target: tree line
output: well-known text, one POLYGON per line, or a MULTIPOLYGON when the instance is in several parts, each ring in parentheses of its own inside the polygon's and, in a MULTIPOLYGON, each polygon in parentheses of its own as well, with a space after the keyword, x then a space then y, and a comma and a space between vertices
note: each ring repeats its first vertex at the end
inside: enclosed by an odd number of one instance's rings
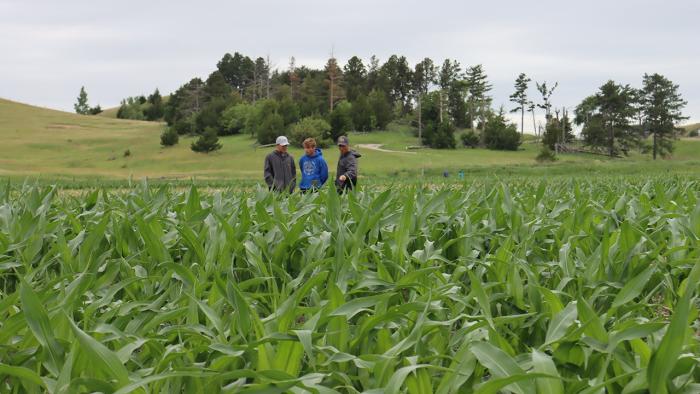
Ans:
POLYGON ((610 80, 600 87, 596 93, 587 97, 576 107, 574 122, 582 127, 582 141, 588 146, 606 151, 610 157, 622 154, 626 155, 632 150, 651 151, 653 158, 670 155, 673 150, 673 142, 679 129, 677 125, 688 117, 683 116, 682 110, 687 103, 679 92, 679 86, 660 74, 644 74, 642 81, 642 88, 636 88, 610 80))
POLYGON ((164 146, 175 144, 181 135, 201 135, 200 139, 192 146, 193 150, 208 152, 219 148, 218 136, 250 133, 261 144, 272 144, 277 134, 286 133, 295 145, 312 136, 323 146, 350 131, 368 132, 385 129, 391 121, 398 119, 412 123, 420 144, 434 148, 454 148, 459 144, 469 147, 515 150, 521 145, 527 114, 531 117, 536 134, 540 136, 536 112, 544 111, 545 123, 541 136, 544 146, 553 149, 574 139, 573 125, 581 126, 583 143, 594 149, 604 150, 612 156, 625 154, 635 147, 642 149, 648 136, 652 136, 651 150, 654 157, 670 153, 676 124, 684 118, 681 111, 685 103, 678 92, 678 86, 659 74, 645 75, 641 90, 609 81, 575 108, 573 120, 566 109, 559 110, 553 103, 552 97, 559 83, 535 82, 536 93, 534 98, 529 95, 532 79, 523 73, 516 78, 510 101, 513 107, 493 109, 492 86, 482 65, 463 67, 457 60, 447 59, 437 65, 428 57, 411 66, 405 56, 392 55, 383 63, 374 55, 366 62, 354 55, 342 66, 332 55, 321 70, 298 64, 293 57, 285 67, 274 67, 268 58, 252 58, 237 52, 225 54, 205 80, 194 77, 165 99, 156 91, 148 96, 131 97, 122 101, 117 116, 122 118, 165 121, 168 127, 160 139, 164 146), (520 128, 506 119, 507 112, 520 114, 520 128), (466 130, 457 139, 456 132, 466 130))
POLYGON ((405 119, 414 125, 419 142, 432 148, 455 148, 457 144, 456 129, 478 129, 478 145, 499 149, 517 149, 520 139, 514 127, 506 121, 505 111, 493 111, 489 94, 492 87, 482 65, 463 68, 457 60, 448 59, 438 66, 428 57, 411 67, 405 56, 392 55, 382 64, 375 55, 366 62, 354 55, 343 66, 332 56, 321 70, 297 65, 293 57, 284 69, 272 67, 268 59, 260 58, 254 59, 237 52, 224 55, 207 79, 193 78, 171 95, 164 106, 163 118, 170 127, 163 139, 164 144, 176 142, 179 135, 190 134, 208 135, 208 140, 216 141, 211 137, 244 133, 254 136, 260 144, 272 143, 276 135, 285 132, 296 144, 308 137, 313 137, 323 145, 352 130, 366 132, 385 129, 392 120, 405 119))

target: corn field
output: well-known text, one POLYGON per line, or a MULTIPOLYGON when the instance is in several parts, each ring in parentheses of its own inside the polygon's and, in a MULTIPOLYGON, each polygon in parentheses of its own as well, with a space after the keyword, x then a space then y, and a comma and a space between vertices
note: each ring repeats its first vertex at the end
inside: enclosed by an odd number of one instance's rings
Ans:
POLYGON ((196 187, 183 191, 143 184, 126 191, 87 191, 75 194, 40 186, 0 186, 0 392, 103 393, 428 393, 700 393, 700 360, 697 288, 700 277, 700 182, 682 178, 656 179, 624 178, 568 181, 513 180, 431 188, 412 185, 362 190, 339 197, 334 190, 315 194, 275 195, 261 189, 200 193, 196 187))

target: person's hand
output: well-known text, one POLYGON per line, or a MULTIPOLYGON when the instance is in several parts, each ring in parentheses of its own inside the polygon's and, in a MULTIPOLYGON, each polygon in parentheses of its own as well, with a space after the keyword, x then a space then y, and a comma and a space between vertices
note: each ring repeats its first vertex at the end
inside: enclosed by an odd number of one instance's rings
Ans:
POLYGON ((347 178, 345 175, 341 175, 339 178, 339 179, 341 182, 345 182, 347 178))

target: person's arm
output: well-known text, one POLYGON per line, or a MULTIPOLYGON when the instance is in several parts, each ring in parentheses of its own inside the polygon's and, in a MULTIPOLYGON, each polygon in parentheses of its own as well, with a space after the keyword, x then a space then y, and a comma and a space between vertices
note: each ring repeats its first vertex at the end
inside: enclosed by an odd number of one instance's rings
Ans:
POLYGON ((326 161, 324 159, 320 160, 321 163, 319 171, 320 172, 319 176, 320 176, 320 186, 324 185, 328 178, 328 169, 326 161))
POLYGON ((345 175, 347 179, 355 179, 357 176, 357 161, 356 157, 352 154, 349 154, 348 157, 347 168, 344 174, 342 175, 345 175))
POLYGON ((290 182, 291 186, 291 190, 289 191, 293 191, 296 185, 296 179, 297 181, 296 172, 296 165, 294 159, 291 160, 292 172, 292 181, 290 182))
POLYGON ((264 177, 265 181, 269 188, 273 186, 274 176, 273 168, 271 162, 269 158, 269 156, 266 156, 264 164, 264 177))
POLYGON ((302 161, 304 157, 304 155, 302 155, 299 160, 298 163, 298 164, 300 170, 300 174, 299 185, 301 188, 301 183, 304 182, 304 175, 303 170, 301 170, 303 167, 302 161))

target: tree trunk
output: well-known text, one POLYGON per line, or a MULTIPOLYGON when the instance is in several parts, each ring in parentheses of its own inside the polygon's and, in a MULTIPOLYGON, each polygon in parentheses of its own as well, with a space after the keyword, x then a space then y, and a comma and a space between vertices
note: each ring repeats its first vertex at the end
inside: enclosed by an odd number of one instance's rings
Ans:
POLYGON ((609 155, 611 159, 613 157, 614 143, 614 130, 612 122, 611 122, 610 126, 609 137, 609 155))
POLYGON ((480 109, 480 114, 479 118, 481 119, 482 123, 482 125, 480 133, 480 144, 481 146, 485 146, 485 125, 486 121, 484 115, 484 103, 481 103, 479 107, 480 109))
POLYGON ((440 123, 444 122, 443 121, 443 93, 444 92, 440 91, 439 98, 439 113, 440 123))
POLYGON ((266 59, 266 65, 267 69, 266 76, 266 97, 269 101, 270 97, 270 84, 271 80, 270 71, 270 63, 269 54, 266 59))
POLYGON ((656 160, 657 156, 657 135, 655 131, 653 134, 653 160, 656 160))
POLYGON ((539 139, 539 131, 536 124, 536 119, 534 109, 532 112, 533 127, 533 131, 537 136, 539 139))
POLYGON ((524 109, 524 104, 522 104, 521 107, 521 137, 524 136, 524 114, 525 110, 524 109))
POLYGON ((474 131, 473 118, 473 107, 471 102, 471 98, 467 101, 468 105, 469 121, 467 126, 474 131))
POLYGON ((418 131, 419 145, 423 146, 422 139, 422 116, 421 99, 421 95, 419 94, 417 102, 418 106, 418 131))
POLYGON ((333 89, 334 88, 333 83, 334 82, 333 80, 334 78, 332 76, 329 78, 330 82, 330 93, 329 104, 330 112, 334 111, 333 110, 333 92, 334 94, 333 89))

